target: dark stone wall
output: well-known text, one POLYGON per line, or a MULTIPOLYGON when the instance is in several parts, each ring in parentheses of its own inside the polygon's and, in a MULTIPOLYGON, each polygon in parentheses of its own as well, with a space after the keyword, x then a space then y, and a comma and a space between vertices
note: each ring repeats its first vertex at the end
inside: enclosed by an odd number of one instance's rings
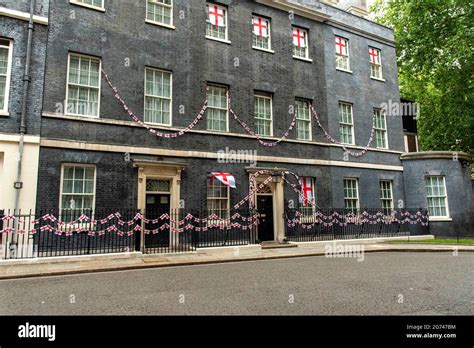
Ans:
MULTIPOLYGON (((29 0, 0 0, 0 6, 15 10, 24 12, 29 13, 30 9, 30 5, 31 1, 29 0)), ((44 17, 48 17, 49 5, 50 0, 36 0, 35 7, 35 15, 39 15, 44 17)))
MULTIPOLYGON (((26 60, 26 50, 28 30, 28 22, 12 18, 0 16, 0 37, 12 40, 13 44, 12 69, 11 71, 8 108, 9 116, 0 116, 0 132, 5 133, 19 133, 21 117, 21 110, 23 91, 23 78, 26 60)), ((27 118, 26 122, 28 135, 40 135, 41 114, 43 95, 45 63, 46 55, 47 27, 36 23, 33 35, 31 65, 30 70, 31 80, 27 102, 27 118)))
POLYGON ((425 176, 430 175, 444 175, 446 178, 446 185, 449 213, 453 221, 430 221, 430 227, 431 233, 438 236, 456 236, 456 234, 463 236, 474 235, 474 223, 472 205, 473 197, 470 180, 470 168, 461 166, 461 162, 448 159, 421 159, 415 160, 411 159, 403 161, 405 182, 405 190, 407 206, 420 207, 427 207, 427 201, 425 187, 425 176))
MULTIPOLYGON (((40 154, 38 200, 38 206, 47 209, 56 209, 59 205, 61 169, 61 165, 65 163, 83 163, 96 165, 97 175, 96 190, 96 206, 104 209, 133 208, 137 206, 137 170, 124 154, 92 151, 76 151, 42 147, 40 154)), ((394 205, 397 206, 399 200, 404 200, 403 185, 403 177, 401 172, 362 169, 358 170, 325 166, 310 166, 278 163, 274 162, 258 162, 258 167, 283 168, 303 177, 308 176, 316 179, 316 204, 322 208, 333 207, 344 207, 343 178, 348 177, 359 177, 360 208, 376 208, 380 206, 380 198, 378 180, 393 180, 394 205)), ((248 194, 248 173, 246 169, 251 163, 219 163, 217 159, 203 159, 166 157, 166 161, 174 161, 187 164, 181 178, 181 199, 185 199, 185 207, 191 209, 202 208, 206 203, 206 183, 207 174, 217 171, 228 172, 235 176, 237 184, 237 189, 231 191, 231 207, 248 194)), ((285 191, 285 201, 291 200, 297 205, 299 196, 286 184, 285 191)), ((131 154, 131 158, 162 160, 164 157, 136 155, 131 154)), ((296 183, 293 177, 287 176, 291 182, 296 183)), ((419 206, 405 205, 410 208, 419 206)), ((263 173, 260 177, 268 177, 263 173)))
POLYGON ((331 175, 332 179, 331 188, 332 198, 334 207, 344 207, 344 201, 343 178, 357 178, 359 182, 359 200, 361 208, 376 208, 381 206, 380 198, 379 183, 380 180, 392 180, 392 188, 394 207, 397 208, 401 202, 402 207, 413 208, 418 208, 404 204, 404 191, 403 172, 390 171, 367 169, 357 169, 337 167, 331 167, 331 175))
MULTIPOLYGON (((173 71, 173 126, 182 127, 189 124, 201 107, 205 94, 206 81, 230 86, 233 108, 244 121, 253 126, 253 95, 256 90, 273 93, 274 135, 281 136, 287 128, 292 117, 287 112, 296 97, 311 99, 316 106, 325 127, 329 117, 336 123, 329 131, 338 138, 337 112, 327 110, 327 105, 337 106, 338 94, 332 91, 341 80, 327 84, 326 79, 334 74, 334 37, 326 35, 328 30, 324 24, 296 16, 292 22, 285 12, 248 1, 223 1, 229 8, 230 44, 205 39, 205 10, 202 2, 176 0, 174 8, 175 30, 145 23, 145 5, 132 2, 120 2, 106 3, 106 13, 52 0, 44 112, 56 112, 65 97, 68 52, 78 52, 100 57, 105 70, 131 108, 138 115, 142 116, 144 103, 143 89, 145 67, 153 67, 173 71), (274 54, 251 49, 251 28, 250 21, 252 13, 270 17, 272 22, 272 47, 274 54), (311 63, 292 58, 291 31, 292 23, 309 29, 311 63), (185 113, 180 115, 180 107, 184 107, 185 113)), ((326 148, 312 144, 288 143, 270 149, 262 147, 253 139, 200 135, 188 135, 176 141, 156 139, 144 130, 54 119, 44 119, 42 136, 49 138, 74 139, 83 141, 113 144, 115 143, 191 150, 200 146, 208 151, 217 151, 227 146, 236 149, 258 149, 260 155, 293 156, 296 151, 301 158, 326 158, 330 156, 342 161, 342 150, 337 148, 331 156, 326 148)), ((365 104, 376 105, 380 98, 371 100, 368 93, 362 97, 354 94, 355 110, 362 110, 355 115, 357 145, 366 145, 370 129, 363 119, 365 104)), ((106 85, 102 80, 100 118, 130 120, 106 85)), ((367 65, 367 71, 355 71, 354 76, 347 76, 346 82, 356 90, 375 81, 367 81, 368 58, 367 49, 353 54, 353 64, 367 65)), ((375 153, 352 161, 399 164, 397 154, 375 153)), ((396 80, 387 72, 387 84, 376 82, 386 95, 393 95, 397 99, 396 80)), ((394 149, 400 150, 403 143, 402 130, 394 131, 390 138, 394 149)), ((327 142, 320 131, 313 121, 313 141, 327 142)), ((244 133, 238 124, 230 118, 230 132, 244 133)), ((395 57, 387 56, 384 66, 395 65, 395 57)), ((205 118, 195 129, 206 129, 205 118)), ((360 40, 363 47, 367 40, 358 37, 354 41, 360 40)), ((371 112, 365 121, 371 122, 371 112)), ((290 139, 297 138, 294 131, 290 139)))
POLYGON ((60 204, 61 165, 67 163, 71 163, 92 164, 96 166, 96 207, 102 209, 106 209, 116 210, 119 208, 125 208, 132 209, 137 207, 136 201, 138 192, 137 173, 137 169, 133 167, 132 162, 126 162, 122 154, 103 153, 94 151, 65 151, 62 149, 41 147, 40 152, 37 205, 40 209, 57 209, 60 204))
MULTIPOLYGON (((68 52, 74 52, 101 57, 103 67, 130 107, 141 117, 144 105, 144 68, 151 67, 173 71, 173 127, 183 127, 190 123, 203 104, 206 82, 229 85, 233 108, 242 119, 253 127, 253 95, 256 90, 273 93, 274 136, 282 136, 293 117, 287 111, 297 97, 313 100, 323 124, 336 139, 339 135, 337 105, 339 99, 353 102, 357 145, 366 145, 370 133, 372 108, 389 98, 398 99, 395 56, 393 47, 383 45, 385 83, 369 79, 368 47, 370 40, 362 36, 345 33, 351 40, 351 62, 354 74, 335 72, 334 41, 335 27, 297 16, 291 20, 288 13, 247 0, 239 1, 225 0, 217 2, 229 6, 229 44, 205 39, 205 7, 203 1, 174 0, 174 30, 145 23, 145 2, 133 1, 106 2, 106 13, 55 0, 51 4, 44 112, 56 113, 65 99, 68 52), (252 49, 250 20, 253 13, 271 18, 273 54, 252 49), (293 24, 309 29, 311 63, 292 58, 291 29, 293 24), (179 114, 182 105, 186 113, 179 114)), ((272 148, 263 147, 254 139, 230 136, 224 133, 208 134, 189 133, 179 139, 160 139, 137 127, 70 120, 43 116, 42 137, 94 143, 155 148, 216 152, 227 147, 232 150, 257 150, 258 155, 295 158, 344 160, 342 148, 313 144, 327 141, 313 119, 313 143, 284 143, 272 148)), ((96 204, 107 207, 112 203, 136 205, 136 172, 131 163, 123 162, 124 154, 42 148, 40 164, 40 182, 59 184, 61 162, 96 163, 98 172, 97 187, 104 185, 103 197, 97 197, 96 204), (118 175, 115 182, 107 175, 118 175)), ((340 195, 343 176, 360 175, 364 185, 360 186, 361 206, 379 207, 379 192, 365 183, 375 182, 381 175, 393 175, 395 199, 403 195, 400 172, 365 170, 308 165, 294 165, 276 162, 258 162, 259 167, 283 167, 303 176, 316 177, 317 202, 320 207, 343 206, 340 195)), ((233 205, 248 193, 248 175, 244 168, 247 164, 219 163, 215 160, 150 156, 150 159, 175 160, 188 164, 182 175, 181 195, 188 207, 198 207, 206 202, 206 174, 213 171, 228 171, 235 175, 239 188, 231 192, 233 205)), ((106 82, 102 79, 100 119, 131 120, 114 98, 106 82)), ((373 151, 359 158, 348 158, 352 162, 400 165, 399 154, 373 151)), ((390 149, 403 151, 403 137, 401 126, 395 121, 389 123, 390 149)), ((51 190, 39 187, 38 203, 58 205, 59 186, 50 201, 51 190)), ((243 130, 229 118, 230 132, 244 134, 243 130)), ((373 24, 377 34, 389 35, 390 31, 373 24)), ((297 196, 287 186, 285 198, 297 200, 297 196)), ((206 130, 206 123, 204 118, 195 129, 206 130)), ((294 131, 289 139, 297 138, 294 131)))

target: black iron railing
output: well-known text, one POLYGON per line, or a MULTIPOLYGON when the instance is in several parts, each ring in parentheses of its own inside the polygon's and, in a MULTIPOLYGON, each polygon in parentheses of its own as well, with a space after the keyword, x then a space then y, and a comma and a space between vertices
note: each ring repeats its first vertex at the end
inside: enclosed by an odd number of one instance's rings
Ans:
POLYGON ((115 211, 97 210, 91 211, 65 210, 59 211, 45 210, 22 212, 23 211, 0 210, 0 258, 8 259, 40 257, 65 256, 142 251, 146 253, 168 253, 192 251, 196 248, 255 244, 257 218, 255 213, 248 210, 236 210, 221 218, 206 210, 157 210, 149 209, 142 211, 131 209, 119 209, 115 211))
POLYGON ((301 212, 294 209, 286 209, 285 216, 286 229, 285 233, 287 240, 298 242, 327 240, 344 239, 352 239, 386 237, 404 236, 425 234, 429 234, 428 213, 426 209, 402 209, 390 211, 376 208, 372 209, 359 209, 357 212, 349 209, 323 208, 322 209, 308 210, 301 212))
MULTIPOLYGON (((117 253, 140 251, 147 253, 169 253, 193 251, 197 248, 255 244, 257 240, 257 231, 259 227, 259 217, 256 211, 247 209, 234 210, 227 214, 218 216, 212 212, 205 210, 155 210, 117 209, 116 211, 104 210, 87 211, 55 210, 22 211, 0 210, 0 258, 6 259, 117 253)), ((286 240, 298 242, 325 240, 403 236, 429 233, 428 214, 425 209, 401 209, 389 213, 380 209, 362 209, 356 212, 345 209, 298 210, 286 209, 284 218, 286 240)))

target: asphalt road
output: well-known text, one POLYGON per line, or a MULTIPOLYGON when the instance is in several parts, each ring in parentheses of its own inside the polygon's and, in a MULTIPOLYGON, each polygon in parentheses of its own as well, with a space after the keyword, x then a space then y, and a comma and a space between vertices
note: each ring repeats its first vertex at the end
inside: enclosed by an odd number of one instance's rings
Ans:
POLYGON ((457 256, 447 253, 393 253, 366 253, 364 261, 360 262, 353 258, 308 257, 288 259, 152 269, 11 280, 0 281, 0 315, 15 314, 34 315, 92 315, 101 314, 120 315, 131 314, 138 315, 183 314, 206 315, 232 314, 327 315, 382 315, 399 314, 403 315, 474 314, 474 253, 461 253, 457 256))

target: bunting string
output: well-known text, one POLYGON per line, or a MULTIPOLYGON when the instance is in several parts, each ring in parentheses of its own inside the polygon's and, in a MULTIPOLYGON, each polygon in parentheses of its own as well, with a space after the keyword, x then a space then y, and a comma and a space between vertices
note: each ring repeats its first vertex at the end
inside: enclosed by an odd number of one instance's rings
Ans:
POLYGON ((375 214, 371 214, 366 211, 359 214, 352 212, 345 214, 343 214, 336 212, 326 215, 319 210, 309 214, 298 211, 295 212, 295 218, 287 218, 287 227, 294 227, 298 225, 305 229, 310 229, 318 225, 329 227, 336 225, 343 227, 352 224, 358 225, 367 224, 371 225, 381 223, 389 225, 390 224, 420 224, 426 227, 429 223, 429 215, 420 211, 412 215, 409 211, 400 211, 394 210, 389 215, 379 211, 375 214))
POLYGON ((347 148, 347 144, 345 144, 332 137, 326 130, 323 126, 320 121, 317 113, 313 106, 310 103, 310 109, 316 122, 319 127, 323 132, 326 138, 332 143, 338 144, 338 145, 342 146, 343 150, 350 155, 354 157, 359 157, 365 154, 369 149, 371 144, 372 144, 375 132, 375 112, 373 115, 372 124, 372 128, 370 136, 367 145, 363 147, 363 149, 359 151, 353 151, 347 148))
MULTIPOLYGON (((174 133, 163 133, 150 126, 133 113, 119 93, 117 88, 113 85, 105 71, 103 69, 101 72, 110 88, 113 90, 115 98, 119 101, 123 108, 134 121, 146 129, 157 137, 170 138, 176 138, 181 136, 192 130, 203 118, 206 110, 208 109, 208 100, 206 96, 202 107, 192 122, 184 128, 174 133)), ((258 134, 247 125, 244 121, 240 119, 231 106, 231 100, 228 92, 227 91, 228 110, 231 114, 234 120, 243 128, 245 132, 252 136, 262 145, 268 147, 272 147, 280 144, 283 140, 287 139, 294 128, 297 120, 297 110, 294 111, 293 118, 288 128, 278 140, 272 142, 264 141, 261 135, 258 134)), ((314 107, 310 103, 310 109, 317 124, 323 132, 326 139, 330 142, 341 146, 346 153, 354 157, 359 157, 365 154, 370 149, 370 145, 372 144, 375 132, 375 113, 373 116, 372 128, 368 143, 359 151, 350 150, 347 144, 345 144, 332 137, 321 124, 319 117, 314 107)))
POLYGON ((201 109, 193 121, 186 127, 180 130, 176 133, 162 133, 151 127, 134 114, 120 95, 117 88, 112 84, 107 74, 102 69, 102 74, 110 87, 114 93, 114 97, 119 101, 123 108, 133 120, 141 126, 145 128, 152 134, 158 137, 171 138, 176 138, 185 134, 194 128, 199 122, 203 118, 204 114, 208 107, 208 103, 207 96, 201 109))
MULTIPOLYGON (((244 216, 237 212, 228 218, 221 218, 215 214, 200 218, 189 213, 181 220, 174 219, 172 214, 165 213, 154 219, 149 219, 138 213, 130 220, 126 221, 122 220, 120 212, 115 212, 102 219, 94 219, 82 213, 77 219, 69 222, 65 222, 51 214, 46 214, 32 221, 34 227, 27 232, 32 235, 39 231, 44 232, 53 232, 57 235, 63 235, 70 236, 74 233, 86 233, 90 236, 100 235, 101 236, 107 233, 115 233, 120 236, 130 236, 142 230, 142 221, 148 228, 143 230, 147 234, 153 233, 153 234, 170 229, 174 232, 182 232, 186 230, 205 231, 212 228, 226 229, 237 228, 247 230, 259 224, 259 213, 248 216, 244 216), (205 226, 194 226, 193 223, 200 223, 205 226), (155 228, 149 229, 154 225, 160 225, 155 228), (103 225, 114 223, 107 227, 103 225)), ((12 214, 6 214, 0 219, 5 223, 18 221, 22 221, 12 214)), ((0 233, 11 233, 15 230, 10 227, 6 227, 0 230, 0 233)), ((27 231, 20 229, 18 234, 25 234, 27 231)))
POLYGON ((296 123, 297 115, 297 110, 294 111, 294 115, 289 127, 285 132, 281 138, 276 141, 272 142, 267 142, 261 139, 261 136, 250 128, 247 124, 238 117, 232 108, 231 103, 231 99, 228 91, 227 96, 229 112, 231 113, 233 117, 246 132, 257 139, 261 145, 268 147, 272 147, 277 145, 288 137, 290 133, 293 129, 296 123))

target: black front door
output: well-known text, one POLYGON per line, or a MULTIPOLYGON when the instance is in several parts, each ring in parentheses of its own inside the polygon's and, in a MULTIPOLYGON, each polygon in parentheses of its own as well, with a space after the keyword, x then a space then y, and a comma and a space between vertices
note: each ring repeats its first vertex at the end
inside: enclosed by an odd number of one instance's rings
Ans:
POLYGON ((151 221, 145 224, 145 229, 148 233, 145 236, 145 248, 164 247, 169 246, 170 220, 170 194, 146 194, 146 218, 151 221))
POLYGON ((261 241, 270 241, 274 240, 273 210, 273 196, 269 195, 257 195, 257 209, 260 216, 260 222, 258 226, 258 239, 261 241))

